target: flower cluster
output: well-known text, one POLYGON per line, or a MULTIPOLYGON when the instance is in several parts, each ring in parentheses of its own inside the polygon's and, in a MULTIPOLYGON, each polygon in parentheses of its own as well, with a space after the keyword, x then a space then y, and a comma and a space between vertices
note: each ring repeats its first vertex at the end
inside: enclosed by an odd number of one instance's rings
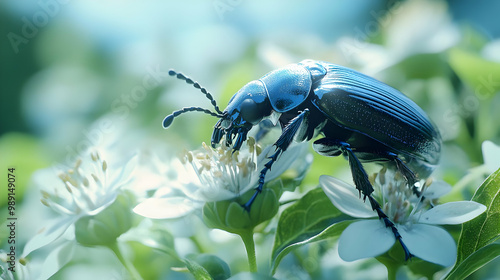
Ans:
MULTIPOLYGON (((134 210, 137 214, 151 218, 161 219, 182 217, 202 207, 206 202, 225 201, 237 198, 256 187, 260 172, 267 161, 269 156, 273 151, 273 146, 269 146, 264 149, 250 136, 241 150, 235 152, 223 142, 218 148, 213 148, 203 143, 202 149, 195 151, 185 151, 180 160, 183 166, 177 169, 177 182, 157 190, 154 196, 141 202, 134 210)), ((266 183, 276 178, 289 168, 305 152, 307 147, 303 145, 292 145, 287 152, 283 153, 265 177, 266 183)))
MULTIPOLYGON (((104 158, 100 152, 89 151, 86 156, 76 160, 73 166, 63 170, 56 176, 51 169, 41 170, 35 176, 35 180, 43 185, 41 203, 60 215, 26 244, 22 258, 49 244, 56 243, 42 265, 42 278, 51 276, 72 259, 77 244, 92 247, 100 246, 110 248, 133 277, 140 280, 141 276, 119 250, 118 242, 138 241, 147 246, 161 249, 177 258, 173 241, 161 230, 161 238, 155 239, 153 232, 148 238, 148 230, 157 228, 160 223, 147 219, 142 219, 149 228, 139 225, 134 227, 131 208, 138 216, 155 219, 191 218, 190 214, 201 216, 206 226, 239 235, 244 242, 251 272, 257 271, 253 234, 258 225, 273 218, 278 212, 281 196, 284 190, 283 180, 276 180, 288 170, 293 170, 293 180, 301 181, 310 163, 307 144, 292 144, 276 161, 265 177, 266 186, 257 197, 249 212, 242 206, 254 193, 261 171, 276 148, 271 145, 264 148, 250 136, 239 151, 235 151, 223 141, 220 146, 213 148, 203 143, 201 149, 194 151, 186 151, 177 159, 163 161, 156 157, 144 157, 155 168, 143 167, 139 173, 136 168, 136 156, 124 164, 111 165, 108 158, 104 158), (62 256, 66 257, 63 262, 58 261, 62 256), (136 197, 129 196, 132 191, 136 197)), ((394 222, 404 242, 412 255, 426 261, 444 266, 453 265, 457 255, 456 244, 451 235, 439 225, 461 224, 474 218, 485 211, 485 205, 470 201, 462 201, 439 204, 439 198, 450 191, 451 187, 443 181, 428 180, 417 183, 422 194, 422 198, 417 198, 399 173, 389 169, 383 168, 370 178, 375 190, 373 194, 390 220, 394 222)), ((377 215, 367 203, 363 203, 356 188, 338 179, 324 175, 319 178, 321 187, 334 205, 344 213, 360 219, 349 224, 340 235, 338 248, 340 257, 347 261, 379 256, 390 250, 396 242, 393 232, 377 219, 377 215)), ((230 275, 227 265, 219 259, 210 255, 210 264, 222 264, 224 275, 230 275)), ((167 223, 174 223, 178 221, 169 219, 167 223)))
POLYGON ((59 175, 55 176, 52 168, 42 170, 34 175, 35 181, 41 184, 42 203, 60 215, 45 227, 26 244, 22 256, 27 256, 36 250, 52 243, 57 243, 57 247, 53 249, 46 259, 47 265, 43 265, 41 277, 49 277, 71 259, 75 239, 78 243, 88 246, 102 245, 106 246, 116 242, 116 238, 129 229, 131 225, 130 206, 124 187, 131 182, 131 178, 135 163, 134 159, 128 161, 124 166, 110 168, 107 160, 102 158, 98 151, 89 150, 86 157, 77 159, 71 168, 59 171, 59 175), (65 254, 65 262, 57 262, 56 266, 47 264, 58 258, 58 254, 65 254))

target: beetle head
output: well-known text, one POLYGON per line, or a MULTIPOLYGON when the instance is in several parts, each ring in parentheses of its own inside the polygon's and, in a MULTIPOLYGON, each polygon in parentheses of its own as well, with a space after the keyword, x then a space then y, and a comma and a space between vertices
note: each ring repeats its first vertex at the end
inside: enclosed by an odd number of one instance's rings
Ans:
POLYGON ((226 144, 231 145, 235 136, 236 138, 233 146, 233 150, 238 150, 246 139, 248 131, 255 125, 259 123, 265 117, 271 115, 272 109, 265 86, 261 81, 257 80, 247 84, 236 93, 230 100, 228 105, 222 114, 221 118, 214 127, 211 142, 212 146, 217 145, 226 134, 226 144))
POLYGON ((268 91, 263 82, 259 80, 250 82, 238 91, 231 99, 226 109, 222 113, 219 109, 215 101, 210 93, 198 83, 183 74, 169 69, 169 75, 185 81, 187 83, 200 90, 211 102, 216 112, 200 107, 186 107, 180 110, 175 111, 163 119, 163 128, 168 128, 172 123, 175 118, 184 113, 196 111, 220 118, 220 120, 215 125, 211 140, 212 147, 219 144, 225 134, 226 138, 226 145, 231 145, 235 137, 237 137, 233 146, 233 150, 239 150, 242 144, 247 138, 247 134, 250 129, 264 118, 272 115, 273 111, 268 95, 268 91))

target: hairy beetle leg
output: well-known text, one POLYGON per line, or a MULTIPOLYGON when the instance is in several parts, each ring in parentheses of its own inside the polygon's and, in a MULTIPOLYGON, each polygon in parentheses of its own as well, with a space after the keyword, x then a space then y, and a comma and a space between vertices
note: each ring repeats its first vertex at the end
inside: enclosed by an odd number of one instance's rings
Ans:
POLYGON ((416 175, 395 153, 389 152, 388 151, 387 156, 388 158, 394 161, 395 164, 398 171, 402 174, 406 181, 409 188, 411 188, 413 193, 419 198, 421 198, 422 194, 415 184, 418 182, 416 175))
POLYGON ((274 162, 276 162, 280 154, 286 150, 293 140, 294 136, 298 130, 305 116, 306 116, 310 110, 306 109, 303 111, 289 122, 283 129, 283 131, 281 135, 275 143, 276 148, 276 152, 272 155, 268 157, 270 159, 265 165, 263 169, 261 170, 259 178, 259 185, 255 188, 255 192, 251 198, 242 206, 248 213, 251 207, 257 196, 262 190, 265 181, 265 177, 266 173, 270 170, 274 162))
MULTIPOLYGON (((395 154, 390 152, 387 153, 388 158, 394 161, 396 165, 397 170, 402 174, 406 181, 409 188, 411 188, 412 192, 420 199, 420 202, 423 202, 426 198, 422 194, 423 190, 419 190, 416 184, 418 180, 414 172, 395 154)), ((431 202, 430 204, 431 208, 435 206, 431 202)))
POLYGON ((251 206, 255 200, 258 194, 262 192, 263 187, 265 180, 265 176, 267 172, 271 169, 272 164, 276 161, 278 157, 283 151, 281 148, 277 148, 276 152, 271 156, 269 158, 270 160, 266 163, 264 167, 261 171, 259 177, 259 184, 255 189, 255 191, 253 195, 242 207, 248 212, 250 211, 251 206))
POLYGON ((382 210, 379 203, 370 195, 368 195, 369 200, 371 206, 374 211, 376 211, 379 218, 383 220, 385 226, 388 228, 390 227, 393 234, 402 247, 405 255, 405 261, 407 261, 413 256, 403 241, 401 236, 395 225, 387 216, 382 210))
POLYGON ((358 158, 354 154, 350 147, 350 145, 344 142, 339 142, 340 148, 344 154, 346 154, 348 159, 352 174, 356 187, 364 196, 363 198, 364 200, 368 197, 372 210, 376 211, 379 219, 383 220, 384 224, 387 228, 390 228, 394 236, 399 242, 403 249, 405 254, 405 261, 409 260, 412 256, 409 250, 403 241, 401 236, 395 225, 382 210, 379 203, 371 196, 373 189, 370 182, 369 182, 367 174, 358 158))

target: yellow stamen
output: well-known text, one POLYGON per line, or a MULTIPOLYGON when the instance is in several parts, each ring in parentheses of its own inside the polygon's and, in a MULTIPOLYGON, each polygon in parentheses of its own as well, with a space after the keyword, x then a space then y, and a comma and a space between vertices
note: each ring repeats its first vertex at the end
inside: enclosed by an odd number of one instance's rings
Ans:
POLYGON ((433 183, 433 179, 432 177, 428 177, 425 182, 424 185, 424 187, 428 187, 429 186, 433 183))
POLYGON ((74 178, 68 177, 66 181, 70 184, 76 188, 77 186, 78 188, 78 183, 73 179, 74 178))
POLYGON ((43 190, 41 190, 42 197, 45 198, 49 198, 51 195, 47 192, 43 190))
POLYGON ((67 191, 72 194, 72 191, 69 184, 66 184, 65 186, 67 191))
POLYGON ((50 205, 46 200, 42 198, 41 200, 40 200, 42 204, 48 207, 50 207, 50 205))
POLYGON ((195 157, 196 159, 201 160, 208 158, 206 156, 206 154, 202 153, 201 153, 197 153, 195 157))
POLYGON ((214 177, 221 178, 223 175, 223 173, 219 170, 215 170, 212 174, 214 177))
POLYGON ((180 160, 182 164, 186 164, 187 162, 186 158, 187 156, 188 151, 186 149, 182 149, 184 150, 178 155, 178 157, 180 160))
POLYGON ((210 171, 211 167, 211 165, 210 161, 206 160, 201 160, 200 162, 201 166, 200 169, 200 173, 204 170, 210 171))
POLYGON ((65 182, 67 181, 68 175, 65 173, 61 173, 57 176, 64 182, 65 182))
POLYGON ((256 155, 259 156, 260 155, 262 151, 262 147, 260 145, 256 145, 256 155))

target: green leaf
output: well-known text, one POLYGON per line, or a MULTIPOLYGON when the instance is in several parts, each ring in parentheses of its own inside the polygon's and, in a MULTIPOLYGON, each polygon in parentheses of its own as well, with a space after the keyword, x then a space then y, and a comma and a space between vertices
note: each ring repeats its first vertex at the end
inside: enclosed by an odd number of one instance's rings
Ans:
POLYGON ((196 280, 211 280, 213 279, 210 275, 208 271, 202 266, 194 261, 188 259, 184 259, 185 263, 189 271, 192 273, 196 280))
POLYGON ((194 262, 204 268, 214 280, 223 280, 228 279, 231 275, 230 269, 227 263, 218 257, 214 255, 208 254, 200 254, 198 255, 193 255, 188 257, 191 262, 194 262))
POLYGON ((409 56, 403 59, 399 64, 397 68, 397 71, 403 72, 407 80, 408 79, 431 79, 442 75, 447 69, 444 64, 440 58, 441 54, 431 53, 427 54, 417 54, 409 56))
POLYGON ((500 83, 498 82, 500 79, 500 63, 487 60, 475 53, 456 48, 449 51, 449 62, 451 67, 462 80, 472 87, 476 96, 481 100, 493 97, 496 92, 500 90, 500 83))
POLYGON ((472 220, 462 225, 462 230, 458 244, 458 252, 457 261, 453 269, 447 277, 447 279, 455 279, 454 275, 465 275, 464 277, 475 271, 488 262, 499 256, 498 251, 499 251, 498 244, 491 244, 500 238, 500 169, 488 177, 478 189, 474 195, 472 200, 484 205, 488 208, 484 213, 472 220))
POLYGON ((343 230, 352 222, 344 220, 348 217, 335 207, 324 193, 322 189, 318 188, 312 190, 295 203, 283 211, 278 223, 272 255, 272 265, 271 270, 273 274, 284 256, 294 248, 301 245, 334 237, 338 237, 343 230))
POLYGON ((500 244, 494 243, 485 246, 475 252, 462 262, 454 267, 454 269, 447 275, 446 279, 464 279, 477 270, 486 264, 500 255, 500 244))

